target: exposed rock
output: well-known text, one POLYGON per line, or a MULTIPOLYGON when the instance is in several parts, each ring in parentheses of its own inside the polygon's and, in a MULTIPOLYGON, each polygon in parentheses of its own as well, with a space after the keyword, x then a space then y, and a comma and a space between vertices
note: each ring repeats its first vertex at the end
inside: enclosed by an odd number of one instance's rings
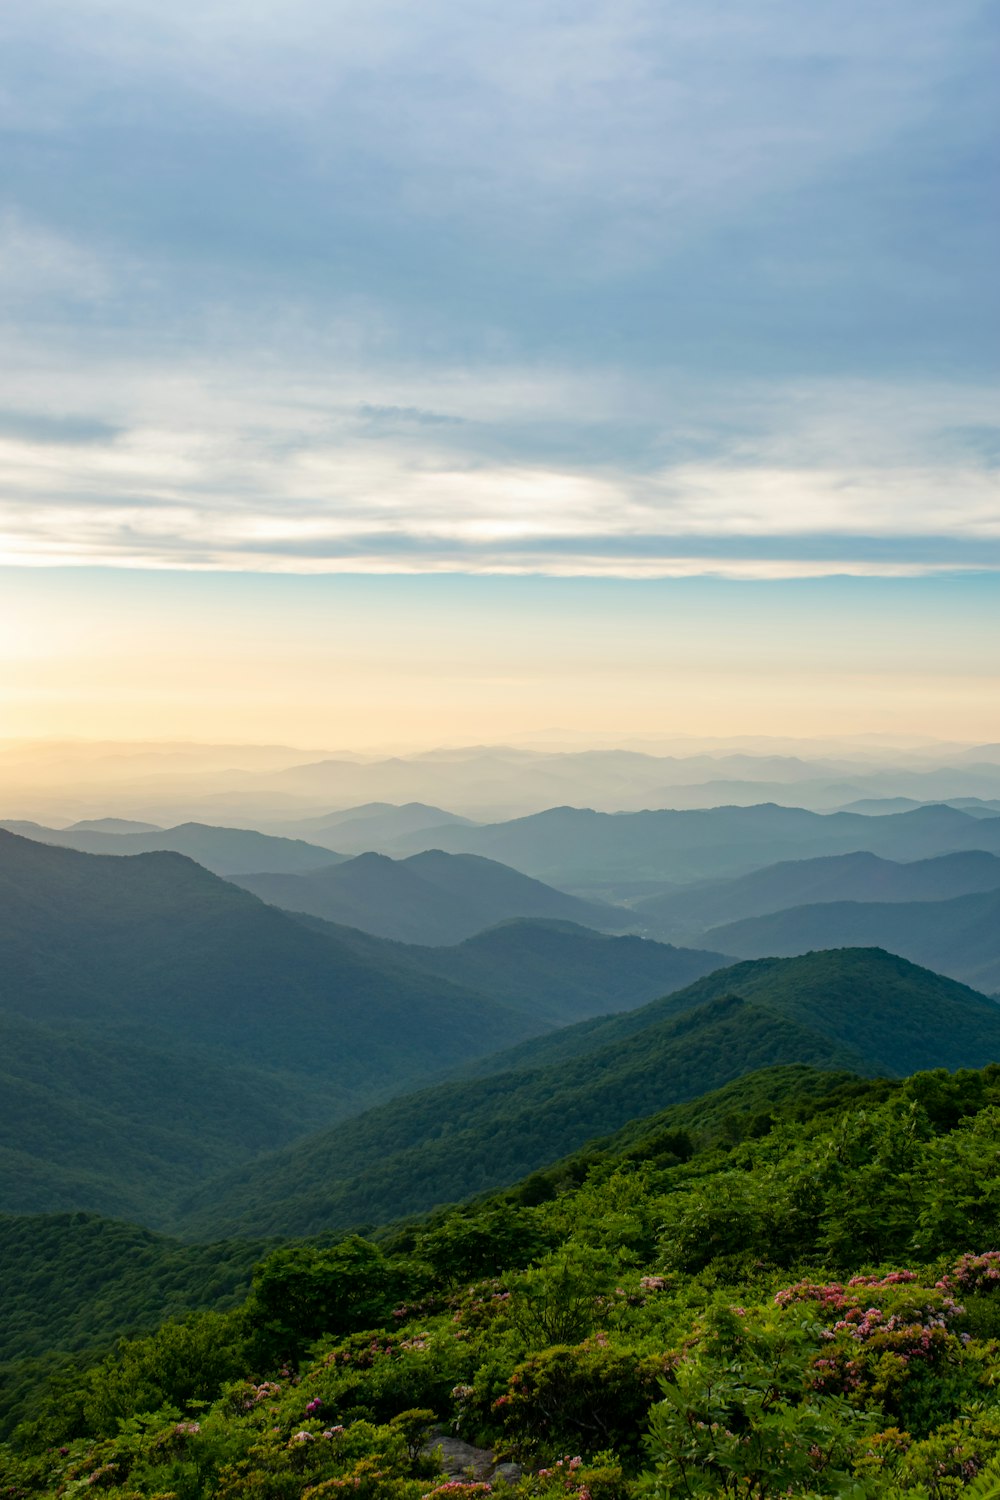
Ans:
POLYGON ((450 1479, 467 1479, 512 1485, 521 1478, 521 1470, 518 1465, 511 1463, 497 1463, 494 1453, 489 1450, 476 1447, 450 1435, 431 1434, 421 1451, 425 1455, 439 1457, 445 1476, 450 1479))

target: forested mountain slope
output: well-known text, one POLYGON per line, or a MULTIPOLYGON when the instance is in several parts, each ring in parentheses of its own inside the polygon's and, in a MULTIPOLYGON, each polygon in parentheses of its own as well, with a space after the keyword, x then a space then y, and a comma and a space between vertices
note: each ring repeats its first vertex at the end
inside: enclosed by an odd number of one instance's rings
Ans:
POLYGON ((311 1233, 333 1226, 380 1222, 502 1184, 643 1114, 693 1097, 760 1067, 794 1062, 864 1073, 904 1074, 922 1065, 978 1065, 1000 1056, 1000 1007, 977 993, 877 950, 849 951, 740 965, 714 973, 683 991, 625 1015, 580 1023, 489 1061, 475 1081, 449 1083, 397 1100, 228 1175, 189 1200, 178 1223, 195 1233, 311 1233))
POLYGON ((376 853, 366 853, 337 865, 309 873, 243 875, 237 882, 274 905, 399 941, 433 946, 458 943, 484 929, 515 917, 567 920, 603 930, 625 930, 636 921, 626 908, 579 900, 494 861, 473 855, 451 855, 433 849, 398 861, 376 853))
POLYGON ((666 1019, 623 1040, 554 1067, 495 1074, 469 1083, 446 1083, 416 1095, 405 1096, 209 1183, 178 1210, 177 1229, 186 1234, 308 1235, 334 1228, 383 1223, 509 1183, 590 1139, 669 1104, 686 1100, 750 1071, 782 1062, 802 1062, 818 1068, 865 1071, 864 1057, 806 1027, 731 995, 666 1019))
POLYGON ((446 1072, 461 1062, 543 1029, 546 1022, 376 954, 361 956, 332 929, 315 932, 175 853, 113 858, 46 846, 0 831, 0 1021, 4 1028, 4 1127, 0 1206, 10 1209, 87 1208, 163 1215, 162 1194, 254 1151, 446 1072))
POLYGON ((163 1320, 200 1308, 233 1305, 247 1294, 253 1265, 271 1248, 266 1242, 246 1241, 187 1245, 137 1226, 83 1213, 14 1216, 0 1213, 0 1278, 5 1290, 0 1306, 0 1364, 57 1349, 70 1352, 106 1342, 111 1338, 154 1327, 163 1320))
POLYGON ((732 993, 822 1031, 838 1043, 862 1051, 873 1071, 900 1076, 922 1067, 979 1065, 1000 1056, 1000 1005, 977 991, 880 949, 844 949, 784 958, 745 961, 716 970, 684 989, 629 1013, 583 1021, 468 1065, 478 1072, 556 1065, 622 1040, 682 1011, 732 993))
POLYGON ((361 955, 369 954, 404 962, 420 971, 491 996, 506 1005, 527 1010, 537 1018, 562 1026, 590 1017, 631 1009, 689 985, 693 980, 732 963, 726 955, 698 949, 678 947, 639 937, 609 935, 570 923, 536 920, 511 920, 452 946, 385 945, 384 940, 337 927, 339 937, 361 955))

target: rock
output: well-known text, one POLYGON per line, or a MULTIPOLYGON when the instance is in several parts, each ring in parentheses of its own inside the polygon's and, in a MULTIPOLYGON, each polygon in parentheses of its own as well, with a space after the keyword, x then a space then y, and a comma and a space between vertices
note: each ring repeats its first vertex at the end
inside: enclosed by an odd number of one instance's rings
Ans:
POLYGON ((514 1463, 508 1462, 498 1464, 493 1471, 491 1478, 493 1483, 500 1482, 512 1486, 518 1483, 522 1476, 522 1470, 520 1466, 514 1463))
POLYGON ((521 1478, 521 1468, 513 1463, 497 1463, 493 1452, 472 1445, 452 1436, 444 1434, 433 1434, 420 1451, 426 1456, 438 1456, 445 1476, 449 1479, 467 1479, 512 1485, 521 1478))
POLYGON ((421 1451, 428 1456, 438 1455, 444 1472, 450 1478, 472 1477, 477 1480, 487 1480, 495 1467, 493 1455, 489 1450, 478 1448, 451 1436, 432 1436, 421 1451))

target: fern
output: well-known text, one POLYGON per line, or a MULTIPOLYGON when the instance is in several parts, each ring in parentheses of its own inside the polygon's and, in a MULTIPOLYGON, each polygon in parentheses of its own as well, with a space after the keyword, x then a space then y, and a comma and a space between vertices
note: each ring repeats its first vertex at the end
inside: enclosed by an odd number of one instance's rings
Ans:
POLYGON ((988 1463, 965 1489, 967 1500, 1000 1500, 1000 1457, 988 1463))

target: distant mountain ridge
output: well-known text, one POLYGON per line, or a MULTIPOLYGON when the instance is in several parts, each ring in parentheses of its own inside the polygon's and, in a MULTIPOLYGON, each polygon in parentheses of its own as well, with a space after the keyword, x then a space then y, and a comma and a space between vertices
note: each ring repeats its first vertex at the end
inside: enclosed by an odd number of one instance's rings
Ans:
POLYGON ((790 955, 818 948, 837 948, 872 942, 992 994, 1000 991, 1000 889, 935 902, 887 903, 831 902, 805 905, 716 927, 705 935, 737 956, 755 957, 767 954, 790 955))
POLYGON ((298 840, 266 835, 254 830, 188 823, 173 828, 143 832, 109 832, 81 826, 60 830, 22 821, 0 822, 0 831, 14 832, 38 842, 88 853, 120 856, 159 852, 172 852, 186 855, 217 875, 228 876, 265 870, 280 872, 304 871, 330 865, 342 857, 333 851, 298 840))
POLYGON ((349 855, 369 852, 394 853, 399 839, 430 828, 450 825, 471 826, 470 820, 441 808, 418 802, 411 802, 400 805, 386 802, 373 802, 282 825, 279 829, 273 830, 292 837, 304 837, 321 844, 333 839, 339 850, 349 855))
POLYGON ((438 947, 392 944, 354 930, 336 929, 339 938, 361 954, 395 957, 425 974, 490 995, 511 1008, 526 1009, 534 1018, 559 1026, 642 1006, 732 962, 721 953, 667 944, 635 936, 606 934, 560 921, 515 918, 455 945, 438 947))
POLYGON ((636 920, 626 908, 586 901, 566 894, 492 860, 474 855, 453 855, 432 849, 398 861, 377 853, 367 853, 325 869, 299 874, 253 874, 234 877, 240 885, 272 904, 394 940, 433 946, 456 943, 500 922, 521 916, 565 920, 603 930, 627 930, 636 920))
POLYGON ((914 860, 968 849, 1000 853, 1000 817, 976 817, 947 806, 931 805, 878 818, 848 813, 823 814, 767 803, 749 807, 719 807, 687 811, 666 810, 611 814, 566 806, 501 823, 480 826, 435 828, 402 841, 414 851, 422 847, 481 854, 553 884, 579 887, 586 882, 655 879, 686 881, 733 876, 780 861, 867 850, 893 860, 914 860))
POLYGON ((630 903, 633 911, 655 935, 680 939, 699 938, 711 927, 806 904, 835 901, 892 902, 934 901, 1000 888, 1000 856, 981 850, 969 850, 906 863, 888 860, 867 851, 777 863, 727 881, 706 882, 630 903))

